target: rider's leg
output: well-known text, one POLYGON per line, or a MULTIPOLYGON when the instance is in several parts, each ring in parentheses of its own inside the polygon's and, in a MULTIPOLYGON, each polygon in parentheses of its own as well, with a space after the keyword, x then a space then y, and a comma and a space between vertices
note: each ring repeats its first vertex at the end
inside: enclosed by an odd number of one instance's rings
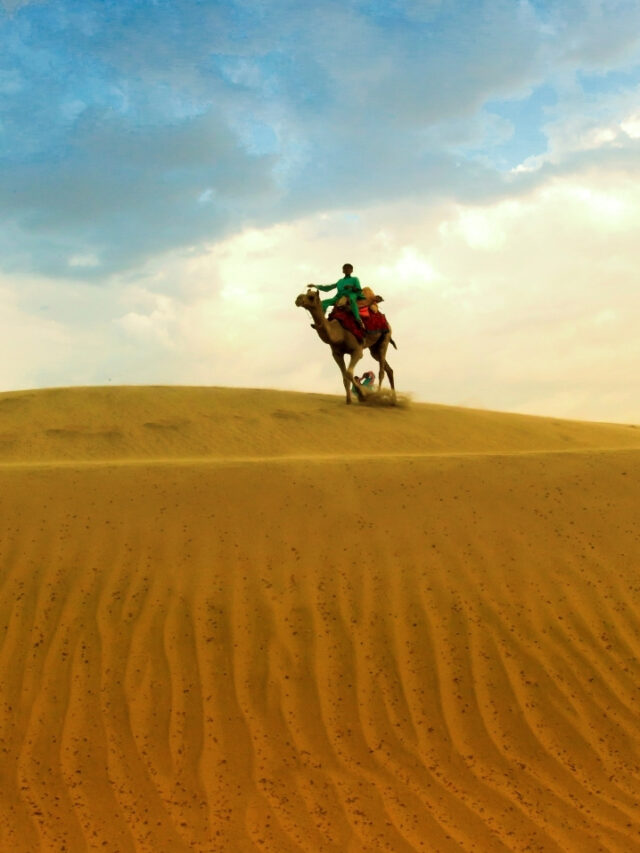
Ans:
POLYGON ((356 320, 360 325, 364 325, 363 321, 362 321, 357 303, 356 295, 352 293, 353 294, 349 294, 349 299, 352 311, 354 316, 356 320))
POLYGON ((339 297, 336 294, 334 297, 322 300, 321 303, 323 311, 324 313, 328 307, 335 305, 339 297))

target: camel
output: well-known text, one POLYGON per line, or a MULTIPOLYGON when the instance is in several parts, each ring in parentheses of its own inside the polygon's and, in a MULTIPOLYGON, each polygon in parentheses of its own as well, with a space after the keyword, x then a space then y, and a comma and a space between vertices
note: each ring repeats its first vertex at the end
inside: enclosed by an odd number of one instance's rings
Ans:
POLYGON ((316 330, 321 340, 330 346, 332 355, 342 374, 346 395, 346 404, 352 404, 352 384, 360 400, 364 399, 365 395, 354 381, 354 367, 363 356, 364 350, 368 348, 372 356, 379 364, 379 386, 386 372, 392 391, 395 391, 393 371, 386 360, 386 353, 389 342, 395 344, 391 339, 391 330, 366 332, 362 343, 336 320, 331 321, 326 318, 322 308, 320 296, 317 290, 309 289, 306 293, 300 294, 296 299, 295 304, 309 311, 313 319, 312 327, 316 330), (345 366, 345 355, 350 355, 349 366, 345 366))

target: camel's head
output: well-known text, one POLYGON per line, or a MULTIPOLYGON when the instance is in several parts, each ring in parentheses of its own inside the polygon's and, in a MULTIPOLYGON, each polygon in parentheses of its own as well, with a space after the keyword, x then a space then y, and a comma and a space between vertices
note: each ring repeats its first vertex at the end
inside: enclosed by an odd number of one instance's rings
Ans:
POLYGON ((303 307, 308 310, 312 310, 320 304, 320 300, 319 291, 310 288, 306 293, 299 294, 295 301, 296 307, 303 307))

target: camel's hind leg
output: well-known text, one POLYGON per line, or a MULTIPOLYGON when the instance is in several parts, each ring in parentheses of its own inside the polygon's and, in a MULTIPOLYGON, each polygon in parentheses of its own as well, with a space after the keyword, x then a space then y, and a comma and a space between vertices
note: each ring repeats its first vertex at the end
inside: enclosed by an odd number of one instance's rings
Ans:
POLYGON ((390 386, 395 395, 394 375, 392 369, 386 360, 386 354, 390 338, 390 334, 388 334, 377 348, 372 348, 371 353, 373 357, 379 363, 378 386, 380 389, 386 372, 390 386))
POLYGON ((388 363, 385 358, 383 367, 381 366, 381 376, 382 374, 382 367, 388 378, 390 386, 395 395, 394 373, 392 369, 388 363))
POLYGON ((394 374, 392 369, 384 357, 379 360, 379 373, 378 380, 379 378, 378 388, 381 388, 382 383, 385 373, 387 375, 391 389, 393 398, 395 401, 395 393, 394 374))

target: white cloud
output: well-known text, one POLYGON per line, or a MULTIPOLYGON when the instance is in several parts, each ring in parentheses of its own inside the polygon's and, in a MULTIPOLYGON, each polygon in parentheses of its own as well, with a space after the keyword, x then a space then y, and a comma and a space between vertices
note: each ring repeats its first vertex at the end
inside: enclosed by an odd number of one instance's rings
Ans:
POLYGON ((636 139, 640 138, 640 113, 635 112, 625 118, 620 124, 620 126, 624 133, 632 139, 636 139))
POLYGON ((486 210, 478 209, 459 208, 457 218, 453 221, 444 221, 438 231, 444 236, 459 234, 470 248, 491 251, 497 251, 504 245, 506 237, 504 229, 501 224, 505 210, 510 217, 517 206, 515 203, 510 202, 500 206, 501 216, 496 214, 496 210, 492 208, 486 210))
POLYGON ((377 275, 382 279, 393 280, 396 286, 396 291, 400 289, 408 293, 416 293, 436 287, 441 277, 429 259, 414 246, 405 246, 395 251, 396 256, 392 264, 384 264, 376 268, 377 275))
POLYGON ((99 266, 100 261, 97 255, 92 253, 87 254, 73 254, 68 260, 68 266, 72 268, 93 268, 99 266))
POLYGON ((175 301, 166 295, 149 292, 134 288, 138 299, 151 304, 148 311, 135 310, 129 311, 116 321, 126 333, 139 342, 140 347, 144 347, 150 342, 154 344, 158 343, 169 351, 175 349, 176 343, 176 308, 175 301))
POLYGON ((21 281, 22 287, 0 278, 0 312, 1 322, 0 347, 0 390, 16 390, 48 384, 46 376, 48 370, 52 379, 56 373, 56 368, 65 364, 72 350, 74 333, 63 324, 47 316, 47 311, 41 307, 23 305, 20 296, 26 282, 21 281))
MULTIPOLYGON (((284 0, 261 4, 161 4, 131 12, 123 2, 89 8, 62 0, 63 14, 39 21, 30 51, 16 37, 3 57, 8 84, 3 112, 10 124, 11 164, 0 183, 0 202, 7 222, 0 250, 12 268, 35 269, 65 278, 71 271, 99 279, 180 246, 201 246, 247 227, 289 221, 323 210, 367 208, 384 200, 449 198, 461 202, 488 200, 505 190, 504 176, 481 154, 509 140, 515 125, 483 108, 487 101, 523 97, 541 84, 565 90, 550 126, 550 163, 563 163, 577 151, 595 152, 633 136, 633 120, 612 130, 606 94, 595 112, 576 81, 579 71, 612 68, 630 63, 637 48, 639 11, 631 2, 502 3, 420 2, 405 0, 387 5, 354 2, 292 5, 284 0), (94 265, 73 261, 84 256, 100 258, 94 265), (20 90, 15 90, 14 69, 20 67, 20 90), (48 73, 43 77, 40 57, 46 57, 48 73)), ((514 170, 510 190, 516 193, 541 170, 523 153, 524 164, 514 170)), ((3 0, 15 9, 21 0, 3 0)))
MULTIPOLYGON (((413 392, 418 399, 559 416, 640 422, 640 340, 637 335, 640 313, 636 283, 640 257, 636 236, 640 221, 640 184, 611 172, 587 179, 558 179, 524 198, 473 208, 458 205, 422 206, 402 203, 364 210, 358 218, 326 213, 265 229, 250 229, 205 251, 172 252, 129 275, 114 277, 108 289, 69 283, 63 287, 4 280, 4 312, 8 325, 3 363, 5 388, 28 384, 173 383, 275 387, 340 393, 341 384, 329 351, 309 326, 310 317, 293 303, 308 281, 335 282, 345 261, 353 262, 362 282, 381 292, 399 349, 389 353, 400 389, 413 392), (49 306, 43 315, 40 302, 50 295, 49 306)), ((371 366, 366 356, 361 370, 371 366)))
POLYGON ((626 168, 630 153, 637 154, 636 139, 640 138, 640 115, 637 109, 640 88, 635 82, 612 92, 607 91, 591 93, 574 84, 565 89, 559 87, 557 104, 548 110, 549 118, 542 128, 547 138, 547 151, 527 158, 512 171, 519 173, 537 170, 545 164, 552 164, 565 172, 592 167, 598 169, 603 154, 607 155, 609 169, 616 161, 626 168))

